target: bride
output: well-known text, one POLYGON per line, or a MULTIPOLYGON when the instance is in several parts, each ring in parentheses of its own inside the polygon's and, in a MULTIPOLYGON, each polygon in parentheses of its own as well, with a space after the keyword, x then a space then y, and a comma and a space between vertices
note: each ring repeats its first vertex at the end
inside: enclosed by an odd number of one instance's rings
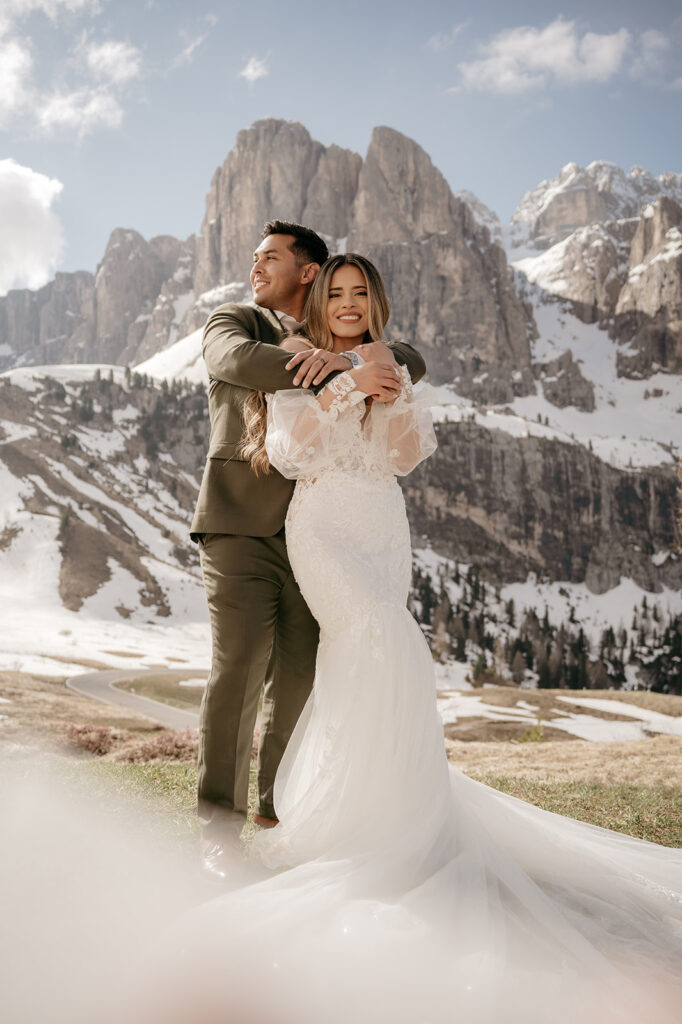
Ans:
MULTIPOLYGON (((427 394, 416 392, 381 340, 389 309, 380 275, 368 259, 349 253, 327 261, 312 286, 307 314, 309 332, 316 345, 336 352, 354 349, 372 358, 333 379, 317 396, 303 390, 277 392, 267 400, 267 425, 256 398, 246 441, 255 470, 267 471, 268 462, 297 483, 285 526, 290 559, 302 593, 321 627, 314 689, 282 761, 274 790, 279 826, 256 835, 250 854, 272 874, 207 904, 182 931, 187 960, 199 972, 203 1011, 193 1019, 314 1024, 410 1024, 452 1022, 459 1024, 674 1024, 682 1019, 682 855, 678 852, 546 812, 470 780, 446 762, 431 656, 419 627, 406 609, 411 563, 409 530, 397 475, 405 475, 436 448, 427 394), (370 399, 388 373, 394 374, 397 396, 391 404, 370 399)), ((289 338, 293 351, 307 343, 289 338)))

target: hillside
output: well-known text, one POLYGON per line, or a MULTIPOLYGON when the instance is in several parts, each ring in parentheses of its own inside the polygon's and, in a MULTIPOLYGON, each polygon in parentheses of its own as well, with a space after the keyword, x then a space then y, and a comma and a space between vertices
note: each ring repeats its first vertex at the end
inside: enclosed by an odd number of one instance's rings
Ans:
POLYGON ((142 377, 105 367, 85 366, 12 371, 0 378, 0 487, 3 499, 0 526, 0 602, 4 625, 0 638, 0 656, 6 668, 64 674, 90 662, 119 667, 173 663, 207 664, 210 642, 196 550, 188 538, 187 525, 197 492, 207 438, 207 415, 204 395, 189 387, 153 388, 142 377))

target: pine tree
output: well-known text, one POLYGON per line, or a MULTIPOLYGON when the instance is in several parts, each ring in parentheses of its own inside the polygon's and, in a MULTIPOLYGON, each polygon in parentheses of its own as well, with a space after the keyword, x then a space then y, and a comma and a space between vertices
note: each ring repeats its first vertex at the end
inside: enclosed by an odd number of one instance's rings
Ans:
POLYGON ((513 656, 511 668, 512 677, 515 684, 520 685, 525 678, 526 661, 521 650, 519 648, 513 656))

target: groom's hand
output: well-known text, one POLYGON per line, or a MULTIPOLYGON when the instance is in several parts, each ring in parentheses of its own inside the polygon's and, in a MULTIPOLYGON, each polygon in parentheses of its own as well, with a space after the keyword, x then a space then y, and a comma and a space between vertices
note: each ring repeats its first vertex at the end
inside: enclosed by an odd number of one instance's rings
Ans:
POLYGON ((339 353, 334 353, 320 348, 310 349, 296 353, 286 365, 286 369, 290 370, 298 367, 292 383, 296 386, 301 384, 303 388, 307 388, 312 384, 316 385, 325 380, 330 373, 337 371, 348 371, 351 367, 349 359, 339 353))

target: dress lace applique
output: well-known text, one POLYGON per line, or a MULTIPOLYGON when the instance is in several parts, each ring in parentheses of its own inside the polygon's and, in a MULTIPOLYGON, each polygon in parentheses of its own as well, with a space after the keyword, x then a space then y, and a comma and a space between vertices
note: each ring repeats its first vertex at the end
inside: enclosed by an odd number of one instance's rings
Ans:
POLYGON ((334 396, 332 402, 327 411, 332 419, 337 419, 339 414, 342 410, 345 403, 350 401, 350 394, 355 393, 355 401, 364 400, 365 398, 364 394, 356 390, 355 383, 349 372, 346 371, 333 378, 326 387, 334 396))

